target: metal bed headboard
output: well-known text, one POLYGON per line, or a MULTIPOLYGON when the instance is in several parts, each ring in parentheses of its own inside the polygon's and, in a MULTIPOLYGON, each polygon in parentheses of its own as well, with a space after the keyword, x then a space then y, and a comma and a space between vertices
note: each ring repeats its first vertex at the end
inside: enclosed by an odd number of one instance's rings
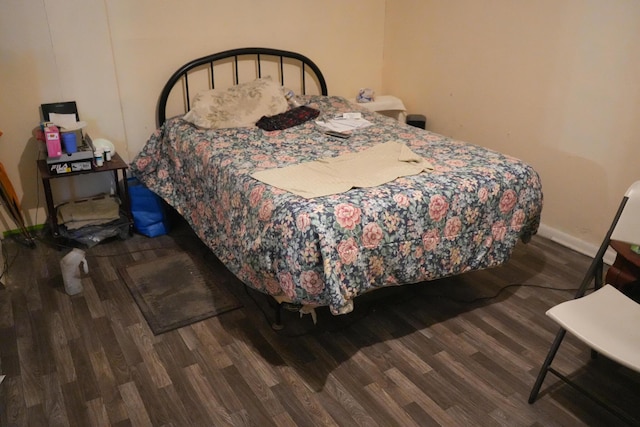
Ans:
POLYGON ((235 74, 233 78, 234 84, 239 84, 238 63, 238 57, 254 55, 257 68, 257 75, 259 79, 262 75, 261 56, 279 57, 280 84, 285 85, 284 72, 285 58, 300 61, 302 95, 307 93, 306 71, 311 70, 322 95, 328 95, 326 82, 322 73, 317 65, 306 56, 293 52, 277 49, 253 47, 254 48, 242 48, 229 50, 213 54, 188 62, 176 71, 166 83, 160 95, 157 112, 157 126, 163 125, 167 116, 167 105, 168 99, 173 89, 177 84, 182 83, 182 88, 186 111, 190 110, 189 77, 189 72, 208 64, 210 72, 210 88, 215 88, 215 82, 214 63, 228 59, 233 58, 233 69, 235 74))

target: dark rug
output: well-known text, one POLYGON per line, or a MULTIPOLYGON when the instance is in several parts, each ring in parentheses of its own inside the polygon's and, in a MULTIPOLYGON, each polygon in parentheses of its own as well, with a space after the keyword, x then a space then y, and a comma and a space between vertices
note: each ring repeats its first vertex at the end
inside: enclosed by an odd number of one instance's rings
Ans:
POLYGON ((187 253, 178 253, 172 255, 128 265, 119 269, 120 273, 154 334, 159 334, 239 308, 243 305, 226 289, 222 278, 218 278, 204 265, 196 264, 187 253))

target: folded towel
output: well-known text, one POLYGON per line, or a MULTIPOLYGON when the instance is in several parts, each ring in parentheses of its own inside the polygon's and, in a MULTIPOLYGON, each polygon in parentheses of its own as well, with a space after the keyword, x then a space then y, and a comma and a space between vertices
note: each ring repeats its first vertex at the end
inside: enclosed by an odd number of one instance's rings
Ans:
POLYGON ((103 197, 103 198, 78 201, 73 201, 59 206, 57 212, 58 224, 64 224, 69 229, 76 229, 88 225, 94 225, 103 224, 119 218, 119 203, 112 197, 103 197))
POLYGON ((418 174, 427 169, 433 169, 432 165, 424 159, 411 151, 405 144, 391 141, 362 151, 281 168, 276 168, 253 173, 252 177, 266 183, 306 198, 318 197, 345 192, 354 187, 373 187, 392 181, 398 177, 418 174))

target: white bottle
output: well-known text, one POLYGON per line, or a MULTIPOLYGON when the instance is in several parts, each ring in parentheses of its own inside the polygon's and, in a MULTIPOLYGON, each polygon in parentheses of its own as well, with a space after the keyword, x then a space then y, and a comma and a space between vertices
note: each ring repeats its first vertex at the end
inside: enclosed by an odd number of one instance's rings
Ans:
POLYGON ((85 256, 85 252, 79 249, 75 248, 61 259, 60 264, 65 290, 68 295, 75 295, 82 291, 81 275, 80 268, 81 264, 83 265, 83 269, 86 275, 88 272, 88 265, 85 256))
POLYGON ((285 89, 285 97, 287 101, 291 108, 300 107, 301 105, 296 98, 295 94, 292 90, 288 89, 285 89))
POLYGON ((101 167, 104 165, 104 161, 103 152, 101 149, 97 149, 94 154, 95 158, 95 163, 97 167, 101 167))

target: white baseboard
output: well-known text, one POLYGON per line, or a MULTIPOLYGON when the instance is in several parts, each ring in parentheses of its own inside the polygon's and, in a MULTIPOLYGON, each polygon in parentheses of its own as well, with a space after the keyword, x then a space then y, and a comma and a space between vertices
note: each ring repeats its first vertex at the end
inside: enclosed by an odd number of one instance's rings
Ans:
MULTIPOLYGON (((594 257, 599 249, 599 246, 588 243, 575 237, 541 223, 538 231, 538 235, 549 239, 559 244, 590 257, 594 257)), ((616 253, 613 249, 609 248, 605 254, 604 258, 605 264, 612 265, 616 257, 616 253)))

